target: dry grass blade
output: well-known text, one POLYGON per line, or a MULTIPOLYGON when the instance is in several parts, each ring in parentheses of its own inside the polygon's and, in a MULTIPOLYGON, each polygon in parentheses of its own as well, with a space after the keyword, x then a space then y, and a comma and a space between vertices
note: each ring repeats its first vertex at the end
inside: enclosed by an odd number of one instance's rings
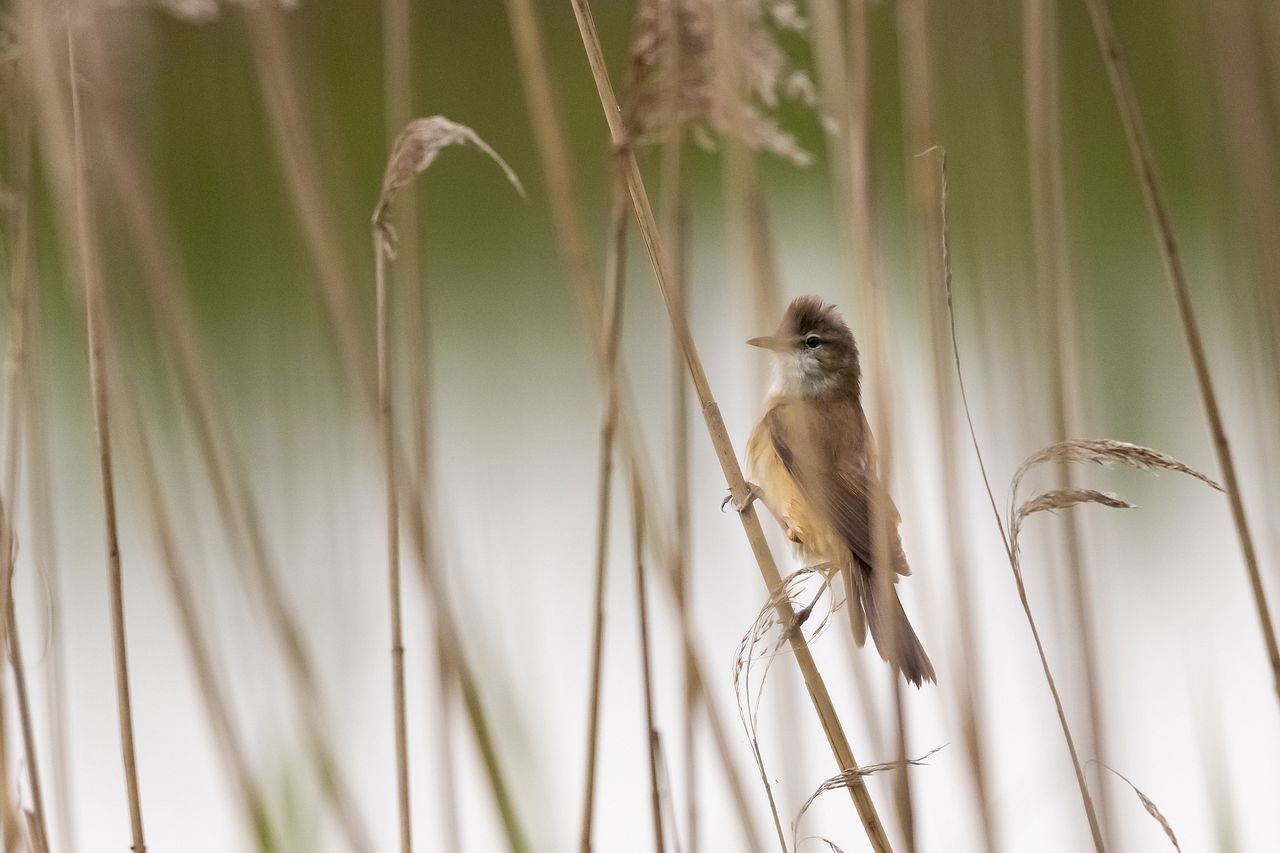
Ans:
MULTIPOLYGON (((801 840, 798 836, 798 830, 802 819, 814 802, 823 794, 830 791, 846 788, 856 780, 860 780, 868 776, 894 769, 905 769, 910 766, 921 766, 944 747, 937 747, 917 758, 863 766, 857 770, 843 772, 824 781, 801 806, 792 824, 793 848, 798 849, 801 840)), ((838 849, 828 841, 833 848, 838 849)))
MULTIPOLYGON (((758 734, 760 705, 766 680, 773 663, 790 637, 808 623, 818 602, 830 589, 830 566, 803 567, 788 575, 760 609, 751 627, 740 640, 735 655, 733 681, 740 719, 751 747, 758 774, 766 792, 772 819, 779 843, 784 853, 787 849, 785 836, 772 787, 764 763, 758 734), (790 622, 782 623, 777 615, 784 604, 796 613, 790 622), (808 580, 819 575, 822 581, 815 595, 807 595, 808 580), (764 669, 754 683, 754 662, 764 660, 764 669), (796 606, 806 599, 810 602, 796 611, 796 606)), ((830 615, 829 610, 812 630, 811 640, 827 626, 830 615)))
POLYGON ((1137 796, 1145 809, 1160 825, 1175 850, 1181 853, 1181 849, 1175 833, 1169 821, 1160 811, 1156 804, 1126 776, 1113 768, 1104 764, 1098 764, 1125 782, 1137 796))
POLYGON ((1069 754, 1095 850, 1099 853, 1105 853, 1106 847, 1098 815, 1087 785, 1075 742, 1066 714, 1028 598, 1017 554, 999 510, 978 439, 967 394, 959 351, 953 296, 953 279, 950 258, 950 236, 948 214, 947 158, 945 149, 937 148, 929 150, 938 153, 940 174, 941 248, 947 309, 953 359, 961 401, 971 441, 991 510, 1007 556, 1021 605, 1035 644, 1047 686, 1051 693, 1069 754))
POLYGON ((1091 463, 1103 465, 1110 463, 1119 463, 1147 471, 1169 470, 1193 477, 1219 491, 1223 491, 1223 487, 1208 476, 1190 467, 1173 457, 1148 447, 1110 439, 1068 439, 1046 447, 1029 457, 1019 468, 1012 479, 1011 496, 1015 496, 1023 478, 1036 466, 1048 462, 1065 463, 1091 463))
POLYGON ((393 144, 384 175, 380 197, 372 217, 372 226, 383 234, 386 251, 394 258, 395 235, 386 219, 387 209, 399 190, 410 183, 430 166, 443 149, 453 145, 470 144, 490 157, 503 171, 508 181, 524 197, 524 189, 517 175, 501 156, 470 128, 452 121, 442 115, 412 120, 401 132, 393 144))
POLYGON ((1133 508, 1133 505, 1111 494, 1089 489, 1071 487, 1045 492, 1021 504, 1013 515, 1010 527, 1013 546, 1017 553, 1022 524, 1027 517, 1035 513, 1065 509, 1084 503, 1099 504, 1113 508, 1133 508))

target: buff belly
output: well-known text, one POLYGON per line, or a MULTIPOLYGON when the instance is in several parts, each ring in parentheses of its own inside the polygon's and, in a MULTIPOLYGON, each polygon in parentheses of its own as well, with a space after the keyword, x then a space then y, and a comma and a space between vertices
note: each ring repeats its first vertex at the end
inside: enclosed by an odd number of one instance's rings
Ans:
POLYGON ((797 554, 805 563, 830 562, 840 565, 847 557, 847 551, 840 543, 834 532, 803 494, 775 449, 766 423, 763 419, 750 436, 747 449, 747 464, 750 480, 759 487, 762 500, 795 546, 797 554))

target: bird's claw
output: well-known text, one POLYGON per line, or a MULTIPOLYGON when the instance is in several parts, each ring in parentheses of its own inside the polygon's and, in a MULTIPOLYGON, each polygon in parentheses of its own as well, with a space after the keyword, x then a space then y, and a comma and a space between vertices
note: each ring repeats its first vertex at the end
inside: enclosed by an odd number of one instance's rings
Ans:
POLYGON ((723 512, 726 506, 732 506, 735 511, 741 513, 745 512, 756 500, 763 497, 763 493, 759 486, 750 482, 746 482, 747 493, 746 498, 740 504, 735 498, 731 492, 723 500, 721 506, 723 512))

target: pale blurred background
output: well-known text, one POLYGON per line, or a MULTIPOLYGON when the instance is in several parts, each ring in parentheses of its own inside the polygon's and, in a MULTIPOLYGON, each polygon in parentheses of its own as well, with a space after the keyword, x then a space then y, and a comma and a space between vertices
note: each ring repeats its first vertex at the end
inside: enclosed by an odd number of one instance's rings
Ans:
MULTIPOLYGON (((576 850, 583 780, 601 392, 554 234, 503 3, 412 4, 412 114, 442 114, 473 127, 514 167, 529 193, 524 202, 474 150, 449 150, 418 184, 419 240, 431 342, 427 365, 397 347, 402 397, 429 375, 435 550, 532 850, 576 850)), ((110 55, 118 76, 82 80, 86 100, 114 104, 161 195, 210 373, 317 669, 340 766, 379 851, 397 840, 381 465, 374 426, 348 388, 303 228, 291 203, 250 44, 251 15, 232 3, 202 23, 141 3, 106 3, 78 33, 110 55)), ((1280 850, 1280 717, 1227 499, 1186 477, 1086 468, 1079 482, 1125 496, 1140 510, 1080 509, 1108 744, 1105 760, 1154 799, 1186 850, 1280 850)), ((1271 0, 1136 2, 1111 2, 1164 178, 1272 603, 1280 602, 1278 351, 1266 313, 1280 291, 1271 223, 1280 223, 1280 16, 1271 0)), ((18 496, 16 601, 54 850, 124 851, 130 840, 114 698, 100 493, 78 284, 58 243, 58 196, 42 178, 35 199, 42 366, 62 614, 60 638, 51 634, 49 584, 33 561, 29 476, 18 496), (66 651, 67 777, 74 839, 63 836, 47 694, 51 648, 60 640, 66 651)), ((946 147, 959 340, 977 431, 999 503, 1019 462, 1054 439, 1033 257, 1019 3, 927 3, 939 143, 946 147)), ((1063 146, 1081 433, 1156 447, 1217 478, 1218 469, 1182 333, 1083 3, 1057 3, 1063 146)), ((915 575, 900 586, 907 609, 938 669, 939 685, 904 692, 910 756, 945 747, 911 774, 919 851, 983 850, 957 706, 956 578, 944 526, 934 378, 922 266, 910 234, 896 3, 871 4, 876 169, 893 402, 894 490, 915 575)), ((125 387, 142 404, 194 596, 253 765, 289 851, 348 850, 317 787, 280 652, 218 512, 171 369, 160 349, 118 205, 105 191, 96 212, 125 387)), ((228 785, 163 580, 127 439, 115 435, 129 647, 142 803, 150 851, 254 850, 228 785)), ((969 546, 991 804, 1003 851, 1080 851, 1091 845, 1068 757, 966 435, 959 433, 961 519, 969 546)), ((303 2, 277 18, 289 47, 334 234, 358 329, 373 351, 373 284, 368 225, 387 155, 381 8, 374 2, 303 2)), ((690 146, 689 320, 739 454, 762 400, 766 356, 742 342, 764 332, 747 281, 743 234, 727 211, 722 153, 690 146)), ((733 703, 733 651, 766 597, 702 424, 691 402, 691 609, 701 656, 763 839, 773 839, 766 801, 733 703)), ((451 851, 446 825, 454 808, 464 851, 508 850, 457 694, 441 703, 431 619, 409 545, 404 550, 410 764, 416 848, 451 851), (454 789, 444 784, 441 725, 452 748, 454 789)), ((595 850, 653 851, 627 484, 615 478, 595 850)), ((788 105, 778 119, 815 158, 806 168, 762 152, 758 159, 783 297, 813 292, 841 305, 856 334, 866 336, 833 199, 822 127, 814 111, 788 105)), ((633 231, 622 348, 665 506, 671 505, 671 348, 667 316, 633 231)), ((607 134, 568 1, 537 3, 569 131, 598 266, 604 258, 607 134)), ((1095 758, 1059 517, 1032 520, 1023 541, 1027 585, 1084 759, 1095 758)), ((759 740, 785 825, 835 767, 791 661, 782 659, 766 687, 759 740)), ((896 759, 887 671, 870 646, 854 652, 874 689, 869 704, 856 688, 843 613, 813 647, 860 762, 896 759)), ((654 571, 650 584, 656 697, 679 847, 687 852, 683 677, 672 598, 654 571)), ((696 727, 698 850, 746 850, 705 725, 696 727)), ((1088 766, 1113 851, 1166 851, 1170 843, 1123 781, 1088 766)), ((828 793, 809 811, 798 834, 827 836, 847 852, 869 849, 845 793, 828 793)), ((594 9, 620 87, 633 5, 609 0, 594 9)), ((24 754, 9 710, 11 784, 29 805, 24 754)), ((893 773, 868 781, 894 840, 893 773)), ((803 37, 786 37, 798 66, 813 65, 803 37)), ((644 160, 657 197, 657 150, 644 160)), ((780 561, 796 568, 766 519, 780 561)))

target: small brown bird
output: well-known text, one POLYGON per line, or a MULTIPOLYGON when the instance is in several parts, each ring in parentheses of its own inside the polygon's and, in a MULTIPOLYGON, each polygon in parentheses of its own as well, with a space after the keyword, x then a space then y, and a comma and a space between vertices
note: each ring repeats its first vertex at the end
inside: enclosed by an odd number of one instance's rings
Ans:
POLYGON ((844 577, 848 611, 856 642, 864 644, 868 625, 879 654, 917 688, 925 681, 937 682, 934 669, 907 617, 894 587, 899 576, 911 574, 898 533, 899 516, 876 473, 874 440, 861 404, 859 355, 854 337, 835 308, 812 295, 792 301, 775 335, 751 339, 748 344, 772 350, 776 357, 777 377, 765 404, 765 410, 748 443, 747 462, 755 491, 780 524, 804 560, 825 563, 844 577), (882 558, 877 560, 872 519, 878 501, 888 511, 888 545, 882 558))

